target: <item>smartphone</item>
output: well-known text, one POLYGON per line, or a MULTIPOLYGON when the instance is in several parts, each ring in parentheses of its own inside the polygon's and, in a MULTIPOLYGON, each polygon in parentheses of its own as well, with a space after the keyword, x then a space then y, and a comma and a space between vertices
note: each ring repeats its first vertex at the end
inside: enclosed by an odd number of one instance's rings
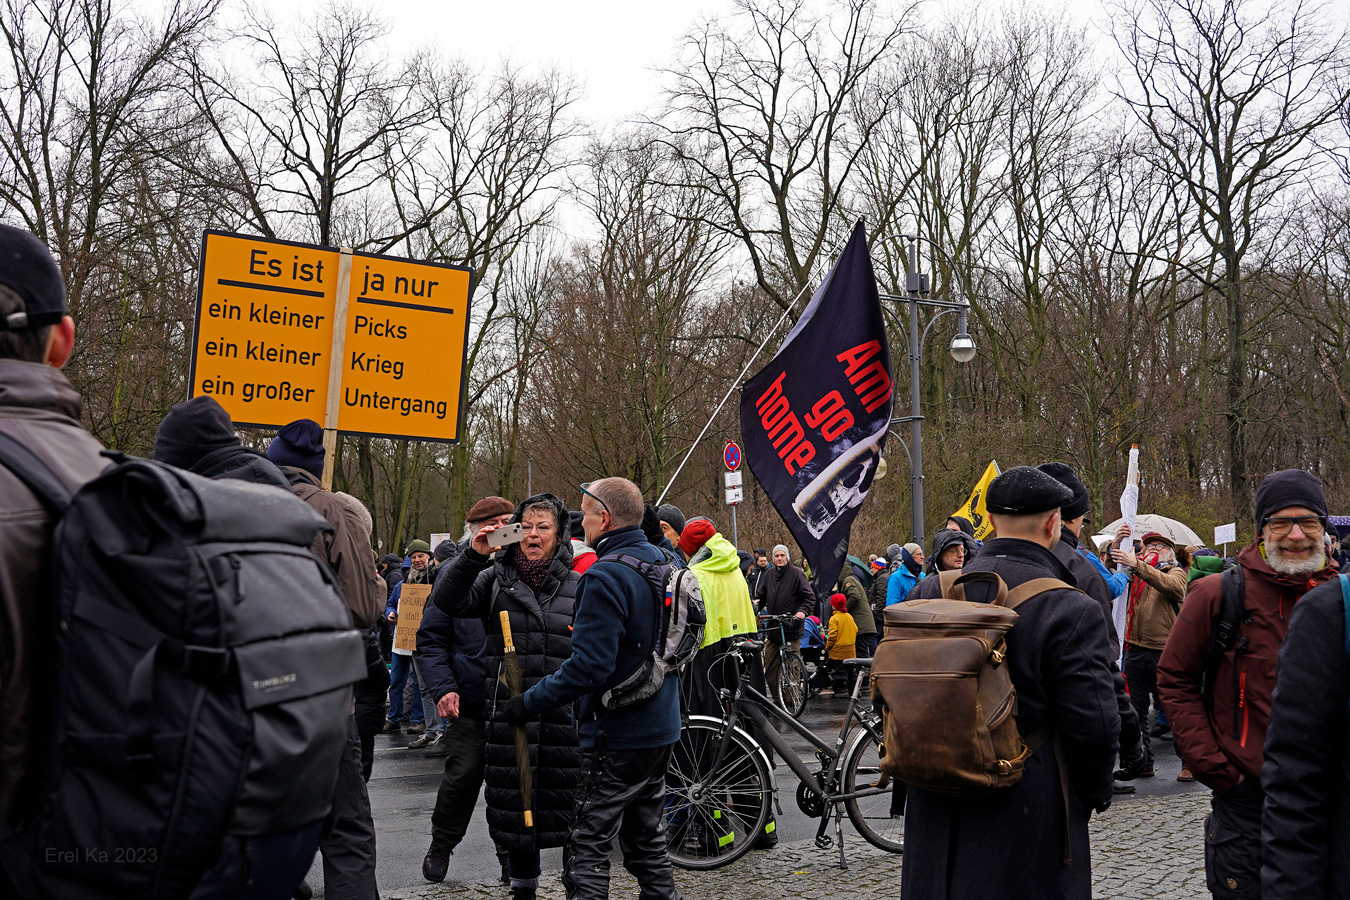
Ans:
POLYGON ((499 527, 487 534, 487 544, 493 549, 499 549, 510 544, 519 543, 523 538, 523 526, 518 522, 499 527))

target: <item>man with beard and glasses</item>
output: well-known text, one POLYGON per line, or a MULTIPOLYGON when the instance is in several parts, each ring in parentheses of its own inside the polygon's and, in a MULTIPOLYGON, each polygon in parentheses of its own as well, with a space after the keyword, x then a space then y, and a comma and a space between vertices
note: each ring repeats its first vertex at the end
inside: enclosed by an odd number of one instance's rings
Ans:
POLYGON ((1327 524, 1327 501, 1321 481, 1308 472, 1291 469, 1268 474, 1257 491, 1255 507, 1256 540, 1239 552, 1237 569, 1198 579, 1191 585, 1157 666, 1158 686, 1182 758, 1196 778, 1214 791, 1205 827, 1205 860, 1207 885, 1214 898, 1238 900, 1261 897, 1261 837, 1263 748, 1270 716, 1277 660, 1295 605, 1304 594, 1333 577, 1336 571, 1326 556, 1323 539, 1327 524), (1238 623, 1222 657, 1210 660, 1218 623, 1225 619, 1238 623), (1230 596, 1241 599, 1240 615, 1222 616, 1224 581, 1230 585, 1230 596))

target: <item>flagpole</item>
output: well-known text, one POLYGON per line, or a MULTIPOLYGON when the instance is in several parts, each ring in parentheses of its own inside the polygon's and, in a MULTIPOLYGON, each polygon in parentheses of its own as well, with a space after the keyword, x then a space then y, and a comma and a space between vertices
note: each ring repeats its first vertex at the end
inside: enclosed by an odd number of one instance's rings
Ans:
POLYGON ((756 349, 749 360, 736 378, 691 446, 676 471, 670 478, 660 496, 653 505, 659 506, 696 448, 731 395, 739 386, 756 359, 788 316, 806 288, 810 286, 809 280, 793 299, 780 318, 769 331, 765 339, 756 349))
MULTIPOLYGON (((659 507, 686 464, 731 395, 740 385, 757 358, 789 315, 801 297, 811 285, 809 278, 786 308, 783 313, 754 352, 717 406, 712 415, 699 434, 667 483, 660 496, 653 505, 659 507)), ((833 259, 833 253, 840 247, 837 241, 828 254, 820 259, 833 259)))

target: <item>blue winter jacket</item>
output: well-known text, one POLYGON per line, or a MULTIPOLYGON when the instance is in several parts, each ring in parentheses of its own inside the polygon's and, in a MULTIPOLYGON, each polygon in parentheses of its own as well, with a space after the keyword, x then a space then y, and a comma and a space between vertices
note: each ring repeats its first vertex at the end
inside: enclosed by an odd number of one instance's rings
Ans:
POLYGON ((651 649, 659 606, 652 584, 638 572, 610 558, 620 553, 653 563, 665 562, 665 556, 645 538, 639 526, 615 529, 600 537, 595 546, 598 559, 581 578, 577 588, 570 657, 563 661, 560 668, 524 693, 525 710, 531 715, 572 703, 581 747, 594 748, 599 727, 603 722, 606 746, 615 750, 655 748, 675 743, 680 737, 680 711, 677 678, 668 678, 655 696, 626 710, 606 713, 599 700, 603 692, 636 669, 651 649), (643 649, 642 657, 621 645, 627 641, 643 649))
POLYGON ((905 601, 911 590, 922 577, 922 572, 918 575, 913 574, 902 564, 892 573, 887 583, 886 605, 888 606, 905 601))
POLYGON ((481 718, 485 695, 485 671, 484 654, 486 635, 482 620, 478 618, 452 618, 433 603, 425 605, 421 624, 418 629, 414 654, 418 669, 432 695, 437 701, 451 692, 460 694, 461 715, 481 718))
POLYGON ((1089 551, 1084 546, 1080 546, 1076 549, 1094 565, 1103 578, 1112 597, 1118 597, 1127 589, 1129 582, 1129 572, 1111 572, 1097 555, 1089 551))

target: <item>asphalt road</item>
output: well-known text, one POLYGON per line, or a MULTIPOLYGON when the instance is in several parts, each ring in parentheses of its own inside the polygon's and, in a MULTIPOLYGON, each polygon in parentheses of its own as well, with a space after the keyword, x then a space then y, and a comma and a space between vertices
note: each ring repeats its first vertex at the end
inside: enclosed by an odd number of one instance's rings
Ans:
MULTIPOLYGON (((429 844, 431 814, 444 760, 427 758, 406 746, 416 736, 382 735, 376 738, 376 755, 369 789, 377 836, 377 882, 382 891, 425 885, 420 864, 429 844)), ((489 838, 480 800, 468 833, 451 858, 447 882, 480 882, 493 880, 500 874, 493 846, 489 838)), ((1136 781, 1137 794, 1119 796, 1116 801, 1124 806, 1137 799, 1203 791, 1201 785, 1176 782, 1181 766, 1171 741, 1154 741, 1157 776, 1136 781)), ((782 813, 778 818, 779 838, 787 843, 814 838, 820 820, 809 818, 798 809, 794 797, 796 776, 779 760, 776 774, 782 813)), ((846 698, 837 699, 829 692, 810 700, 801 722, 832 745, 847 706, 846 698)), ((814 753, 801 738, 780 725, 780 729, 812 769, 815 765, 814 753)), ((543 853, 543 871, 556 873, 561 867, 561 850, 553 849, 543 853)), ((322 896, 322 868, 317 858, 308 880, 318 896, 322 896)), ((862 844, 845 816, 845 846, 862 844)))

